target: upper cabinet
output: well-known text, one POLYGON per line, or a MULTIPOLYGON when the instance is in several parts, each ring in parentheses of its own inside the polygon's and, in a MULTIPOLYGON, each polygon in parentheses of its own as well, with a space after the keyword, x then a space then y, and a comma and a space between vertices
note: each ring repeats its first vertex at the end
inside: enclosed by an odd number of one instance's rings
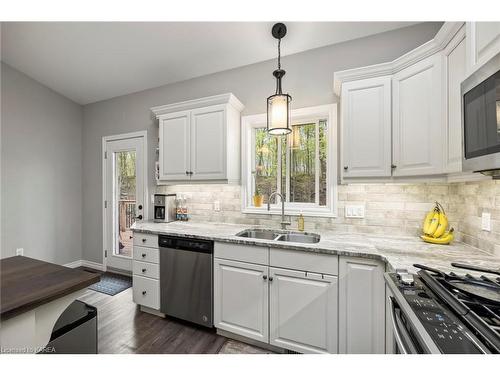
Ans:
POLYGON ((443 154, 444 138, 443 115, 444 111, 442 93, 443 82, 442 69, 442 55, 438 53, 422 60, 394 74, 393 79, 393 101, 392 105, 393 113, 393 176, 412 176, 438 174, 443 173, 443 154))
POLYGON ((434 39, 390 62, 338 72, 334 75, 334 88, 341 101, 342 151, 342 180, 365 181, 369 179, 395 180, 408 177, 439 176, 443 177, 452 172, 461 172, 462 152, 460 84, 465 77, 466 63, 465 26, 463 22, 446 22, 437 34, 434 39))
POLYGON ((467 42, 468 68, 472 71, 474 71, 495 55, 500 51, 500 22, 467 22, 466 28, 467 42))
POLYGON ((237 183, 240 178, 240 115, 244 105, 232 94, 223 94, 210 97, 157 107, 151 109, 159 121, 159 183, 220 182, 237 183))
POLYGON ((391 176, 391 76, 384 76, 348 82, 342 86, 341 118, 342 148, 343 172, 345 177, 358 177, 373 176, 386 177, 391 176), (364 147, 356 147, 361 143, 364 147))

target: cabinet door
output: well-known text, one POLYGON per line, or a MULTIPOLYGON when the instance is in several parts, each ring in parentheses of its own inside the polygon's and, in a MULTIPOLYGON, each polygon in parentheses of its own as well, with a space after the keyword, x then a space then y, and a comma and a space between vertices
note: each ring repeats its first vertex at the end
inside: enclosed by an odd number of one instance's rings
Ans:
POLYGON ((226 110, 224 105, 193 110, 191 117, 191 137, 190 141, 191 147, 191 180, 214 180, 226 178, 226 110))
POLYGON ((187 111, 170 114, 159 119, 159 174, 160 180, 189 180, 190 162, 189 142, 190 130, 190 112, 187 111))
POLYGON ((343 178, 360 177, 391 176, 391 77, 387 76, 344 83, 342 87, 341 100, 342 144, 343 154, 343 178))
POLYGON ((385 288, 383 276, 384 270, 384 263, 364 258, 340 257, 339 268, 339 353, 346 353, 373 354, 385 353, 385 288))
POLYGON ((214 263, 214 305, 215 327, 227 331, 259 341, 268 343, 268 267, 264 266, 240 262, 224 260, 215 258, 214 263))
POLYGON ((303 353, 337 353, 337 277, 326 275, 274 268, 270 268, 269 276, 270 284, 270 344, 303 353))
POLYGON ((442 54, 435 54, 393 75, 393 155, 395 167, 393 172, 393 176, 404 176, 427 175, 444 173, 444 167, 445 132, 443 91, 442 54))
POLYGON ((450 173, 462 171, 462 112, 461 108, 462 104, 461 90, 460 86, 465 77, 466 71, 466 47, 463 32, 461 35, 457 35, 457 40, 453 39, 449 46, 445 51, 447 67, 447 134, 446 138, 447 142, 446 172, 450 173))
POLYGON ((471 46, 471 62, 473 70, 482 65, 500 51, 500 22, 467 22, 467 39, 471 46))

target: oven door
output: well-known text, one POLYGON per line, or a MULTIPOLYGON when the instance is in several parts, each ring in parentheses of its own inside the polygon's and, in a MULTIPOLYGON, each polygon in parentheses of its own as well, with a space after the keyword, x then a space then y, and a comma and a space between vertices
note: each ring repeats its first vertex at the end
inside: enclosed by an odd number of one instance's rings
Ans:
POLYGON ((398 304, 394 297, 388 297, 389 301, 392 329, 395 341, 396 351, 397 354, 423 354, 427 353, 419 343, 410 324, 408 319, 398 304))

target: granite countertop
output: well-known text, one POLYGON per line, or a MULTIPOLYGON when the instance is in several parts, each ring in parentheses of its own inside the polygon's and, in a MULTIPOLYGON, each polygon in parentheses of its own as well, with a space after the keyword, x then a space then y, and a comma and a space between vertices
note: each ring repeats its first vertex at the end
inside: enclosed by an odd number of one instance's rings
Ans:
MULTIPOLYGON (((364 257, 381 260, 387 263, 390 269, 405 268, 412 272, 418 271, 412 264, 419 263, 448 272, 454 270, 457 274, 461 271, 451 266, 451 262, 461 262, 483 267, 500 269, 500 259, 476 248, 459 242, 454 242, 449 245, 437 245, 425 243, 419 237, 344 233, 339 233, 321 230, 313 232, 321 235, 320 243, 313 244, 304 244, 237 237, 236 234, 245 229, 252 228, 263 228, 262 226, 219 223, 195 222, 191 221, 187 222, 157 223, 146 221, 132 225, 133 230, 139 232, 172 235, 226 242, 264 246, 330 254, 364 257)), ((469 272, 477 275, 479 273, 469 272)))

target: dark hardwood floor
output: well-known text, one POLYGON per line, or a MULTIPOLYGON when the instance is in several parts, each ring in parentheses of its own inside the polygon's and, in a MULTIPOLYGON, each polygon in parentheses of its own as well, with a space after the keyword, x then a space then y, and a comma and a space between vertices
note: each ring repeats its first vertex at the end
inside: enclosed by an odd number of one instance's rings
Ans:
POLYGON ((140 311, 139 307, 132 301, 132 287, 114 296, 88 290, 80 300, 98 308, 98 347, 99 353, 147 353, 151 354, 162 353, 197 353, 218 353, 223 346, 228 340, 216 334, 214 329, 207 329, 184 322, 168 318, 162 318, 140 311))

